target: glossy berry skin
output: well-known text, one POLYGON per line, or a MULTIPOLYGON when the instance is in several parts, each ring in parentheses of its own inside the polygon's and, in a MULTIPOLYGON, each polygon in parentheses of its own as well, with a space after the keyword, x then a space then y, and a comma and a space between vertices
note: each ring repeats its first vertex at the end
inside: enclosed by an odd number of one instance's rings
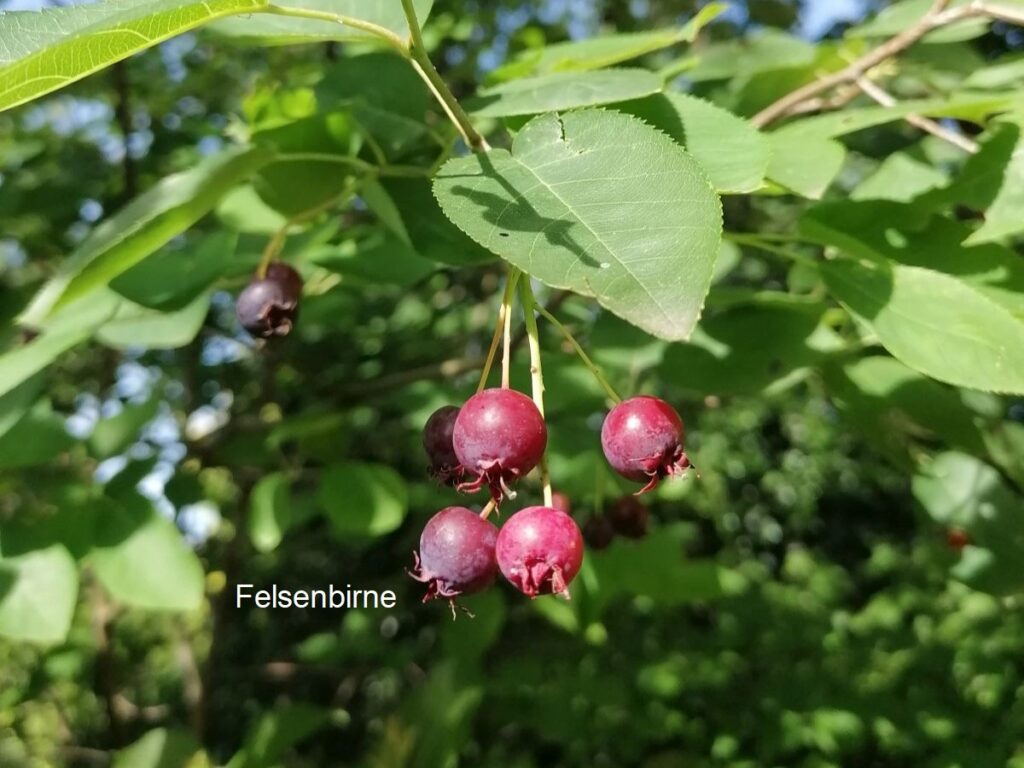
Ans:
POLYGON ((526 507, 511 516, 499 532, 496 547, 497 562, 502 574, 517 589, 531 598, 546 594, 557 594, 569 598, 568 586, 580 569, 583 558, 583 539, 580 529, 569 515, 556 509, 540 506, 526 507))
POLYGON ((447 405, 435 411, 428 419, 423 430, 423 445, 430 463, 429 472, 440 484, 453 485, 462 477, 462 469, 454 450, 453 439, 454 424, 460 410, 457 406, 447 405))
POLYGON ((611 410, 604 420, 601 436, 603 450, 606 458, 614 470, 627 479, 647 483, 637 494, 650 491, 666 476, 680 474, 691 466, 683 448, 684 436, 683 423, 677 412, 663 400, 648 396, 638 396, 620 403, 611 410))
POLYGON ((469 480, 460 484, 459 490, 474 492, 486 485, 489 489, 493 500, 498 504, 504 497, 515 497, 508 486, 533 469, 541 460, 547 444, 547 431, 543 418, 533 401, 521 392, 509 389, 487 389, 476 394, 463 405, 456 419, 453 434, 453 442, 456 455, 469 480))
POLYGON ((624 496, 613 503, 607 511, 610 526, 617 534, 627 538, 636 539, 643 538, 647 533, 649 513, 647 507, 634 496, 624 496))
POLYGON ((606 549, 613 541, 615 533, 611 523, 607 517, 602 515, 591 515, 583 526, 582 533, 587 546, 598 551, 606 549))
POLYGON ((452 600, 456 597, 481 592, 494 582, 498 570, 495 557, 495 547, 498 531, 494 525, 465 507, 447 507, 434 515, 427 523, 421 535, 419 552, 415 554, 415 568, 409 573, 415 580, 428 584, 423 603, 438 598, 452 600))
POLYGON ((269 263, 266 274, 266 279, 276 282, 281 286, 284 296, 289 299, 297 302, 302 298, 303 282, 301 275, 287 263, 276 261, 269 263))
POLYGON ((254 337, 265 338, 288 335, 294 326, 301 294, 302 282, 297 272, 289 266, 279 262, 270 264, 265 278, 256 278, 239 294, 236 304, 236 313, 242 327, 254 337))

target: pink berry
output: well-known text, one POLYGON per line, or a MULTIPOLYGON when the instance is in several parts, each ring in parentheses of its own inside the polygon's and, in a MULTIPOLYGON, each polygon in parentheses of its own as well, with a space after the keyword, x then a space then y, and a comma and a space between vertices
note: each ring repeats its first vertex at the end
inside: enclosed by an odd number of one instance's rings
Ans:
POLYGON ((571 500, 567 494, 560 492, 553 492, 552 497, 552 502, 551 506, 555 509, 559 510, 567 514, 571 514, 571 500))
POLYGON ((498 504, 504 497, 514 497, 508 485, 532 470, 542 458, 547 442, 547 430, 542 416, 531 399, 518 391, 507 389, 487 389, 471 397, 460 410, 455 422, 453 437, 455 453, 464 470, 471 479, 459 485, 459 490, 474 492, 487 485, 493 500, 498 504))
POLYGON ((612 468, 626 479, 647 483, 638 493, 650 491, 666 476, 680 474, 691 466, 683 448, 684 430, 682 421, 677 412, 663 400, 648 396, 638 396, 622 402, 615 406, 604 420, 601 436, 604 453, 612 468))
POLYGON ((624 496, 615 501, 608 510, 608 516, 611 526, 616 533, 626 538, 639 539, 646 535, 649 515, 647 507, 634 496, 624 496))
POLYGON ((410 575, 415 579, 428 585, 423 602, 438 598, 453 599, 461 595, 477 593, 489 587, 496 577, 495 545, 498 532, 494 525, 465 507, 447 507, 434 515, 427 523, 421 535, 419 552, 415 554, 415 566, 410 575))
POLYGON ((462 469, 454 450, 453 439, 454 424, 460 410, 457 406, 447 405, 436 410, 428 419, 423 430, 423 445, 430 462, 429 473, 440 483, 453 485, 461 479, 462 469))
POLYGON ((569 598, 568 586, 580 569, 583 557, 583 539, 579 528, 568 514, 548 507, 534 506, 523 509, 511 516, 499 532, 496 547, 497 562, 502 573, 511 584, 531 598, 544 594, 558 594, 569 598))

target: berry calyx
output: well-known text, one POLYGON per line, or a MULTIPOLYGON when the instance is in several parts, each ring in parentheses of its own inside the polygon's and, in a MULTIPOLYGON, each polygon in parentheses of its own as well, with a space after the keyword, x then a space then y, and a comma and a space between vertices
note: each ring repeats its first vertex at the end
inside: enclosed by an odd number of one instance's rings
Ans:
POLYGON ((531 471, 540 461, 547 445, 547 431, 543 418, 533 401, 521 392, 509 389, 486 389, 471 397, 461 408, 455 421, 453 439, 455 453, 463 469, 471 479, 458 485, 460 491, 474 492, 487 485, 496 504, 506 497, 515 498, 509 484, 531 471))
POLYGON ((594 514, 590 516, 583 526, 582 533, 587 546, 598 551, 606 549, 612 542, 615 535, 615 531, 611 523, 606 516, 594 514))
POLYGON ((607 513, 611 528, 618 534, 626 538, 637 539, 643 538, 647 532, 649 514, 647 507, 634 496, 624 496, 615 501, 610 507, 607 513))
POLYGON ((455 422, 460 410, 457 406, 447 405, 435 411, 428 419, 424 426, 422 439, 424 448, 430 462, 429 473, 441 484, 455 485, 462 477, 462 468, 455 453, 453 442, 453 434, 455 422))
POLYGON ((605 457, 616 472, 627 479, 647 483, 637 494, 653 490, 664 477, 683 473, 691 465, 684 451, 684 430, 683 423, 677 412, 663 400, 648 396, 639 396, 619 403, 607 414, 602 427, 601 439, 605 457))
POLYGON ((495 547, 498 531, 494 525, 465 507, 448 507, 438 512, 428 521, 421 535, 419 552, 414 553, 415 565, 409 576, 428 585, 423 603, 436 598, 452 600, 459 596, 480 592, 490 586, 496 578, 497 570, 495 547))
POLYGON ((525 508, 511 516, 499 532, 496 547, 498 567, 507 580, 520 591, 531 598, 546 594, 559 594, 569 599, 568 586, 580 569, 583 557, 583 539, 579 528, 570 516, 550 507, 534 506, 525 508))
POLYGON ((301 278, 293 268, 281 262, 275 262, 269 265, 265 278, 255 277, 239 295, 236 304, 236 313, 242 327, 254 337, 265 338, 288 335, 292 329, 297 315, 302 286, 301 278))

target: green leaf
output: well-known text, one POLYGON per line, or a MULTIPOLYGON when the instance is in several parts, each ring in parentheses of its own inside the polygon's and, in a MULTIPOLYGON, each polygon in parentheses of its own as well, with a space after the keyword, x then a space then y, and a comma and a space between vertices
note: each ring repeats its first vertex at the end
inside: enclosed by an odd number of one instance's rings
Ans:
POLYGON ((504 117, 535 114, 609 104, 636 99, 660 92, 663 86, 661 78, 648 70, 632 68, 622 68, 589 72, 564 72, 517 80, 480 91, 479 96, 466 104, 475 117, 504 117))
POLYGON ((517 78, 571 71, 580 72, 606 68, 650 54, 681 42, 693 42, 700 30, 723 12, 727 6, 723 3, 711 3, 702 8, 684 27, 644 32, 622 33, 547 45, 542 48, 521 53, 511 61, 493 71, 488 77, 488 82, 502 82, 517 78))
POLYGON ((343 109, 350 114, 360 128, 382 147, 388 157, 399 157, 427 134, 426 115, 429 103, 429 95, 422 81, 408 61, 392 53, 379 52, 341 59, 326 70, 315 90, 321 109, 343 109))
POLYGON ((15 426, 22 420, 32 407, 39 395, 43 383, 40 376, 27 380, 0 396, 0 441, 15 426))
POLYGON ((104 500, 99 509, 95 545, 88 558, 99 580, 113 597, 125 603, 139 608, 184 611, 196 610, 203 600, 204 574, 198 558, 188 546, 174 523, 158 513, 148 500, 134 494, 117 500, 104 500))
POLYGON ((618 112, 585 111, 535 118, 517 135, 511 152, 503 150, 449 161, 439 172, 433 189, 445 213, 473 239, 548 285, 590 295, 615 314, 657 336, 671 340, 687 339, 697 321, 709 286, 720 241, 721 205, 698 164, 667 136, 636 119, 618 112))
POLYGON ((271 552, 278 546, 291 523, 291 513, 288 478, 282 473, 278 472, 264 476, 252 489, 250 513, 248 520, 249 537, 255 549, 260 552, 271 552))
POLYGON ((831 139, 803 135, 793 130, 784 129, 768 134, 771 152, 767 173, 768 178, 796 194, 815 199, 821 198, 841 169, 846 158, 846 151, 842 144, 831 139))
POLYGON ((875 201, 858 203, 842 202, 819 204, 805 213, 799 222, 802 234, 819 242, 837 247, 848 255, 884 262, 888 260, 942 272, 959 278, 1024 321, 1024 263, 1016 253, 994 243, 967 248, 960 244, 968 239, 970 228, 943 216, 933 216, 924 208, 888 202, 875 201))
POLYGON ((318 498, 320 505, 325 511, 335 533, 340 537, 375 537, 387 534, 397 529, 405 517, 408 507, 408 493, 404 482, 400 475, 388 466, 352 462, 329 467, 322 475, 318 498))
POLYGON ((446 217, 431 191, 431 183, 425 179, 402 179, 384 179, 381 184, 399 211, 409 239, 418 254, 431 261, 458 266, 477 264, 493 261, 494 256, 469 237, 446 217))
POLYGON ((262 715, 247 735, 243 747, 227 764, 227 768, 273 768, 279 765, 289 749, 324 727, 328 723, 327 714, 324 710, 306 705, 286 705, 262 715))
MULTIPOLYGON (((896 35, 917 23, 934 5, 933 0, 903 0, 883 9, 876 17, 865 23, 852 28, 845 33, 851 37, 888 37, 896 35)), ((990 21, 986 18, 971 18, 952 24, 945 25, 927 34, 922 41, 928 43, 945 43, 972 39, 984 34, 990 21)), ((948 7, 953 8, 967 5, 971 0, 954 0, 948 7)))
POLYGON ((121 302, 114 316, 97 330, 97 339, 106 345, 116 348, 175 349, 185 346, 194 339, 202 327, 208 313, 210 297, 208 293, 199 296, 180 309, 166 312, 149 309, 125 300, 121 302))
MULTIPOLYGON (((333 41, 356 41, 362 43, 381 43, 382 39, 372 34, 353 27, 333 22, 264 14, 224 19, 208 27, 213 33, 231 38, 240 44, 269 45, 289 45, 333 41)), ((335 13, 375 24, 404 38, 408 37, 409 31, 400 2, 389 0, 288 0, 285 6, 335 13)), ((423 23, 429 16, 433 0, 414 0, 417 18, 423 23)))
POLYGON ((714 599, 722 594, 719 567, 712 561, 686 561, 682 552, 686 526, 674 525, 650 532, 641 542, 617 541, 603 553, 588 552, 587 556, 598 585, 596 592, 601 604, 606 604, 619 594, 646 596, 660 605, 675 606, 698 600, 714 599))
POLYGON ((1024 203, 1024 140, 1021 136, 1021 126, 1008 124, 1000 127, 984 144, 981 151, 970 159, 957 183, 966 185, 973 190, 975 199, 979 193, 986 198, 982 207, 985 212, 983 225, 967 238, 966 244, 980 244, 1003 240, 1024 233, 1024 223, 1021 219, 1020 212, 1024 203), (1008 158, 1004 153, 1003 147, 1012 146, 1008 158))
POLYGON ((947 175, 929 163, 923 162, 905 152, 897 152, 886 157, 875 172, 858 185, 849 196, 854 200, 887 200, 908 202, 926 192, 944 185, 947 180, 947 175))
POLYGON ((271 155, 264 148, 236 147, 205 160, 192 169, 166 177, 97 227, 76 252, 62 262, 59 272, 41 290, 21 319, 26 324, 37 324, 53 312, 94 289, 106 284, 140 262, 197 221, 215 206, 231 187, 249 176, 269 161, 271 155))
POLYGON ((308 259, 330 270, 364 283, 394 285, 408 288, 436 270, 435 265, 419 256, 415 251, 390 234, 379 232, 359 242, 348 241, 336 246, 325 246, 310 252, 308 259))
POLYGON ((794 383, 808 367, 815 365, 827 354, 843 347, 839 337, 823 324, 824 305, 790 302, 786 303, 738 305, 705 318, 689 344, 674 344, 667 349, 661 371, 664 379, 684 389, 704 394, 728 395, 745 394, 755 395, 787 383, 794 383), (771 334, 762 333, 765 328, 771 328, 771 334))
POLYGON ((183 248, 164 248, 120 275, 109 284, 112 289, 132 302, 153 309, 166 311, 182 309, 210 288, 224 273, 235 256, 239 235, 229 231, 220 231, 189 243, 183 248))
POLYGON ((1024 554, 1024 498, 1009 487, 994 468, 971 456, 947 451, 924 466, 913 478, 912 487, 915 498, 935 521, 946 527, 962 528, 968 532, 972 544, 963 550, 960 561, 953 566, 950 574, 975 588, 999 594, 1015 593, 1024 589, 1024 572, 1020 567, 1024 554))
POLYGON ((825 367, 824 372, 830 395, 850 417, 849 421, 873 440, 873 445, 894 451, 905 461, 908 457, 903 449, 908 437, 929 441, 941 439, 951 446, 977 454, 984 454, 986 450, 983 436, 975 421, 975 415, 964 403, 958 391, 925 377, 889 356, 873 355, 856 360, 825 367))
POLYGON ((768 167, 770 152, 768 139, 745 120, 711 103, 690 95, 671 92, 653 96, 616 107, 640 118, 669 135, 685 148, 702 165, 718 192, 752 192, 762 185, 768 167))
POLYGON ((0 634, 11 639, 41 643, 56 643, 64 640, 69 630, 78 594, 78 571, 75 561, 63 545, 56 544, 11 556, 7 555, 9 533, 5 533, 0 541, 0 634))
POLYGON ((988 391, 1024 394, 1024 324, 1005 309, 962 281, 932 270, 902 265, 871 264, 845 259, 836 259, 821 266, 829 290, 856 316, 871 327, 884 347, 895 357, 916 370, 946 383, 988 391))
POLYGON ((106 302, 102 303, 87 299, 72 304, 51 321, 37 338, 0 356, 0 395, 5 394, 44 369, 66 351, 88 339, 99 325, 110 317, 116 309, 116 304, 106 302))
POLYGON ((148 732, 132 744, 118 752, 110 768, 205 768, 210 764, 193 736, 187 732, 158 728, 148 732))
POLYGON ((146 48, 217 18, 238 13, 250 13, 266 6, 266 0, 208 0, 201 2, 182 0, 105 0, 105 2, 44 9, 40 11, 17 11, 4 13, 0 27, 0 110, 8 109, 63 87, 146 48))
POLYGON ((157 397, 144 403, 125 405, 121 412, 98 423, 89 438, 89 446, 94 456, 101 459, 107 458, 123 451, 136 441, 140 429, 154 418, 158 412, 160 401, 157 397))
POLYGON ((52 412, 48 403, 40 403, 41 407, 37 407, 22 418, 5 434, 0 439, 0 469, 9 469, 34 466, 47 463, 73 446, 76 441, 66 430, 63 417, 52 412))

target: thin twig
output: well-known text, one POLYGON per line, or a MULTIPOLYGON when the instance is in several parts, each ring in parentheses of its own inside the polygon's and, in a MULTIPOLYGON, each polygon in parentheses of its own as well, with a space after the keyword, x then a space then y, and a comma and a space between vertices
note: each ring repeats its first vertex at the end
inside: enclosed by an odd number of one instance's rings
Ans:
POLYGON ((410 40, 407 53, 412 58, 416 71, 426 83, 452 122, 460 132, 467 145, 475 152, 490 151, 490 146, 484 137, 476 130, 467 114, 436 69, 428 56, 414 5, 412 0, 401 0, 410 32, 410 40))
POLYGON ((503 344, 502 367, 501 385, 503 389, 508 389, 510 381, 511 338, 511 329, 512 303, 514 298, 515 288, 521 274, 517 268, 510 266, 506 290, 503 300, 502 312, 503 320, 503 344))
MULTIPOLYGON (((536 318, 537 302, 533 292, 529 275, 524 274, 520 282, 521 299, 524 315, 530 354, 531 389, 534 402, 542 417, 544 416, 544 384, 538 324, 536 318)), ((539 463, 543 493, 544 506, 551 507, 553 503, 553 496, 547 459, 545 451, 539 463)))
MULTIPOLYGON (((947 128, 935 121, 918 114, 913 113, 903 116, 906 122, 971 154, 977 153, 980 148, 978 144, 969 138, 947 128)), ((894 97, 865 76, 855 81, 859 89, 879 104, 886 107, 896 106, 898 102, 894 97)))
POLYGON ((761 128, 786 115, 803 102, 839 86, 854 82, 879 64, 909 48, 927 34, 936 28, 985 13, 985 7, 977 2, 947 10, 950 0, 936 0, 928 12, 916 23, 881 44, 839 71, 798 88, 785 95, 755 115, 751 120, 754 125, 761 128))

